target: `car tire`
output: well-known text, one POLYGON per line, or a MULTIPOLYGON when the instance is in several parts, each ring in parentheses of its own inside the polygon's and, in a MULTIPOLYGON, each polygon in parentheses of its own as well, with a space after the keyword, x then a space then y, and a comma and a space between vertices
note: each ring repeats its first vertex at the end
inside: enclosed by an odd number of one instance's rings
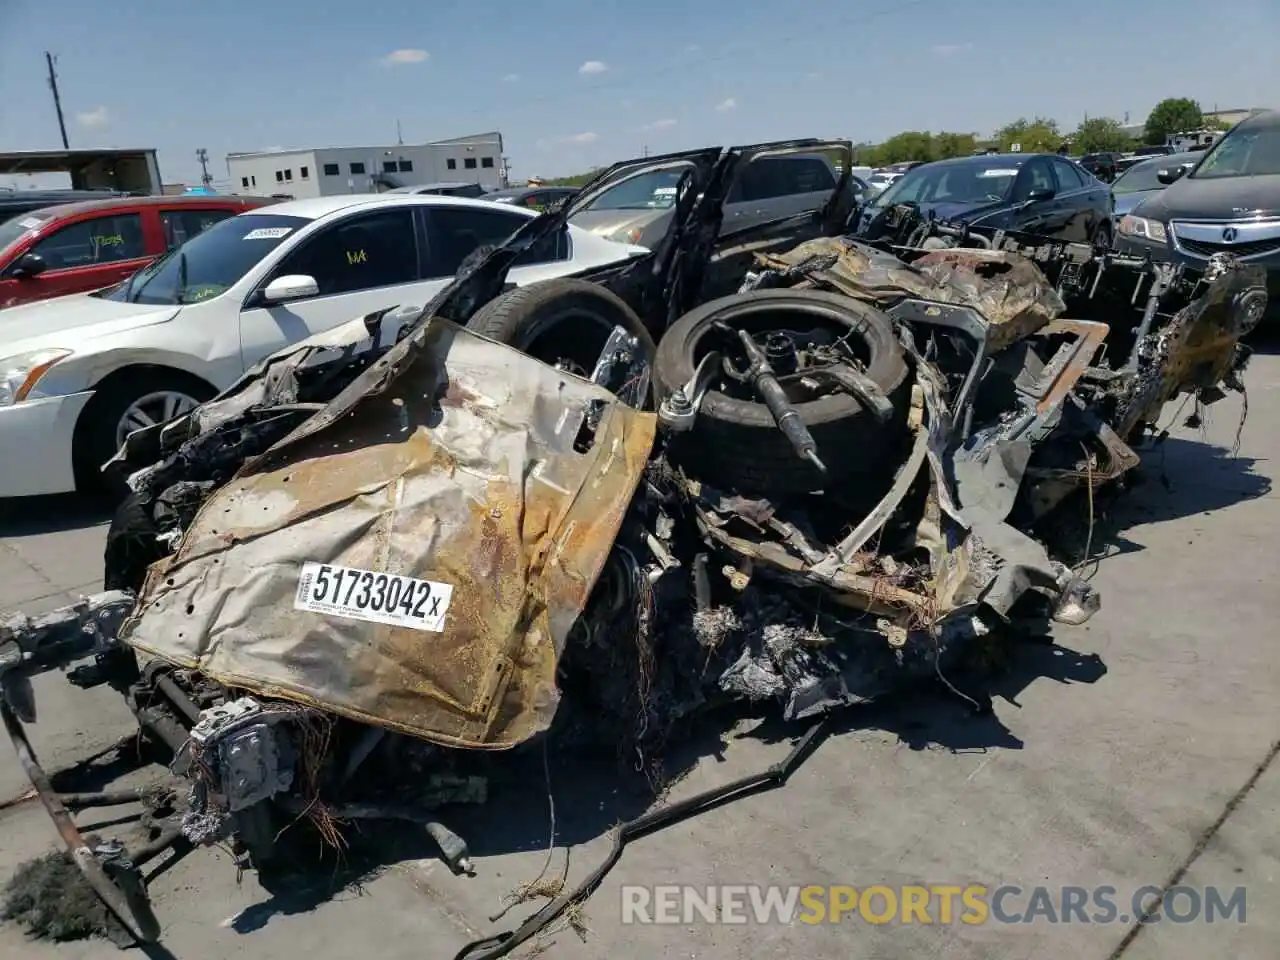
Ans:
POLYGON ((741 400, 713 390, 706 393, 690 432, 673 435, 669 449, 672 459, 697 478, 717 487, 764 495, 805 493, 831 487, 832 483, 853 487, 862 479, 878 483, 897 465, 893 455, 904 435, 911 381, 903 350, 887 314, 867 304, 842 295, 819 291, 767 290, 728 296, 702 305, 674 322, 660 342, 654 366, 654 383, 659 399, 664 399, 692 379, 699 356, 699 344, 715 322, 722 321, 736 328, 744 322, 762 327, 775 318, 790 326, 818 320, 848 329, 861 344, 866 374, 893 404, 894 416, 886 423, 879 422, 856 398, 840 392, 794 405, 799 416, 812 435, 828 472, 824 473, 797 455, 763 403, 741 400))
POLYGON ((158 541, 156 528, 151 512, 151 497, 129 492, 113 513, 108 529, 104 551, 104 567, 103 590, 128 590, 139 594, 150 565, 164 556, 165 552, 158 541))
POLYGON ((512 346, 551 365, 567 359, 575 373, 589 377, 612 329, 619 325, 638 338, 643 354, 652 360, 656 351, 651 335, 636 313, 618 296, 598 284, 574 278, 562 278, 532 283, 501 294, 478 310, 467 323, 467 329, 493 340, 512 346), (549 335, 557 327, 563 327, 563 338, 553 338, 549 335))
POLYGON ((1112 228, 1109 222, 1105 221, 1098 226, 1092 239, 1092 245, 1095 250, 1111 250, 1113 242, 1112 228))
POLYGON ((213 397, 217 392, 210 385, 196 377, 178 370, 142 370, 111 376, 98 387, 80 415, 73 438, 73 464, 77 490, 87 495, 103 498, 116 504, 127 495, 128 489, 122 478, 113 478, 103 474, 100 467, 118 452, 117 433, 121 420, 133 405, 147 397, 164 393, 181 395, 196 403, 201 403, 213 397))

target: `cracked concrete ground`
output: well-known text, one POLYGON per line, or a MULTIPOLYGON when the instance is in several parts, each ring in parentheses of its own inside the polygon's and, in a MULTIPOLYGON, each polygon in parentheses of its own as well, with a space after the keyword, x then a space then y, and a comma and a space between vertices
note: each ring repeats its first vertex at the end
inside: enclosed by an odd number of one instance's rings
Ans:
MULTIPOLYGON (((1276 542, 1280 542, 1280 504, 1271 489, 1280 448, 1280 357, 1263 354, 1248 372, 1251 411, 1237 458, 1230 457, 1240 405, 1233 397, 1213 408, 1203 432, 1177 427, 1149 473, 1167 473, 1169 489, 1154 479, 1132 493, 1097 574, 1104 608, 1085 628, 1056 628, 1052 644, 1026 646, 994 685, 994 715, 976 717, 957 701, 931 697, 855 716, 781 790, 743 800, 635 843, 584 910, 587 942, 565 929, 554 936, 551 957, 836 958, 1127 958, 1273 957, 1280 932, 1280 847, 1273 821, 1280 804, 1280 770, 1270 763, 1280 732, 1280 672, 1273 652, 1276 542), (984 884, 1114 886, 1123 913, 1131 891, 1149 885, 1247 887, 1247 923, 1103 924, 869 925, 856 918, 838 925, 742 926, 699 923, 638 927, 621 924, 621 884, 768 884, 984 884)), ((540 765, 527 793, 454 822, 472 841, 478 876, 456 879, 417 844, 405 844, 392 866, 332 897, 324 880, 271 895, 249 875, 239 884, 225 853, 197 850, 155 880, 152 891, 166 934, 155 956, 205 960, 295 955, 321 960, 375 952, 383 960, 451 956, 465 941, 516 922, 534 907, 516 907, 501 925, 488 922, 506 893, 537 874, 546 856, 547 826, 540 765)), ((69 500, 0 509, 0 608, 48 609, 97 586, 104 529, 69 500)), ((128 714, 112 694, 73 690, 57 675, 40 678, 35 745, 51 768, 96 751, 131 729, 128 714)), ((636 812, 625 797, 553 757, 551 767, 561 845, 572 845, 571 882, 602 859, 611 823, 636 812)), ((699 762, 673 792, 678 797, 756 770, 782 757, 788 746, 768 723, 690 745, 699 762)), ((55 834, 39 803, 28 800, 0 808, 0 874, 54 846, 55 834)), ((0 956, 30 960, 115 957, 119 951, 102 941, 54 946, 28 941, 13 927, 0 927, 0 956)), ((6 745, 0 744, 0 801, 20 796, 27 786, 6 745)))

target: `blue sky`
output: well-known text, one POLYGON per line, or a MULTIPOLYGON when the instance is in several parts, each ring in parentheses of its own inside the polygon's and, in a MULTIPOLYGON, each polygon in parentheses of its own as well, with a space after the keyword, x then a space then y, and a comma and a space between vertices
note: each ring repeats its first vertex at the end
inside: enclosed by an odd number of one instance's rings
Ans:
POLYGON ((372 7, 346 0, 217 0, 200 4, 131 0, 121 5, 87 0, 0 0, 0 149, 57 148, 59 137, 42 52, 55 52, 71 146, 157 146, 165 180, 196 180, 195 148, 208 148, 215 178, 226 178, 225 153, 271 148, 394 143, 399 119, 406 143, 501 129, 515 176, 567 174, 633 155, 704 145, 814 135, 880 140, 904 128, 986 132, 1019 115, 1045 114, 1071 129, 1085 114, 1140 120, 1164 96, 1190 96, 1211 107, 1280 106, 1280 0, 1246 0, 1210 5, 1200 0, 1118 0, 1110 5, 1038 0, 807 0, 790 5, 754 0, 691 3, 686 0, 498 0, 487 4, 454 0, 372 7))

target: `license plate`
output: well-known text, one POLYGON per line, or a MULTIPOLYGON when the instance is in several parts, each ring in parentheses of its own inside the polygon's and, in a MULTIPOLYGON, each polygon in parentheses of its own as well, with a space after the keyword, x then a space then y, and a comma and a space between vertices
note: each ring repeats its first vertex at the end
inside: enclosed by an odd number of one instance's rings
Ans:
POLYGON ((453 585, 405 576, 334 565, 309 562, 304 564, 300 574, 294 604, 295 609, 426 631, 442 632, 453 591, 453 585))

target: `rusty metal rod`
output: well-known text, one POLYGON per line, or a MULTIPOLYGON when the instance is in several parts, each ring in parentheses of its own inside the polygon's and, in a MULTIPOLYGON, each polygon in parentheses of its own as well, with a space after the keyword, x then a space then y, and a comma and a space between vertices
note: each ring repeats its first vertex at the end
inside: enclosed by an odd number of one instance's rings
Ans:
POLYGON ((64 806, 70 810, 80 810, 92 808, 124 805, 141 801, 148 795, 148 791, 137 789, 130 790, 89 793, 61 793, 56 795, 64 806))
POLYGON ((142 727, 156 736, 175 754, 179 753, 190 737, 188 732, 163 706, 151 706, 135 711, 135 716, 142 727))
POLYGON ((157 674, 154 678, 155 685, 192 724, 199 723, 200 709, 180 687, 168 676, 164 674, 157 674))
POLYGON ((72 860, 97 895, 135 937, 143 943, 154 943, 160 936, 161 928, 145 896, 131 898, 108 877, 101 864, 88 846, 38 761, 19 720, 7 703, 0 701, 0 714, 22 766, 54 822, 72 860))
POLYGON ((138 869, 170 849, 176 849, 184 853, 191 848, 191 844, 181 832, 180 827, 170 827, 165 830, 154 840, 130 852, 130 859, 138 869))

